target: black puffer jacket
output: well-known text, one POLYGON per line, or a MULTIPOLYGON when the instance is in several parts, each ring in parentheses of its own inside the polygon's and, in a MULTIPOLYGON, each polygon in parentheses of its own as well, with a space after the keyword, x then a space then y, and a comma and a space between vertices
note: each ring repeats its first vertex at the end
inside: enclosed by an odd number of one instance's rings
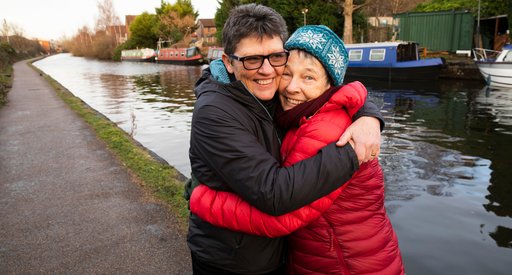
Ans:
MULTIPOLYGON (((207 68, 197 83, 195 91, 197 98, 193 115, 189 156, 192 168, 192 174, 202 183, 214 189, 234 192, 259 209, 273 215, 279 215, 296 209, 330 193, 350 178, 358 166, 357 158, 351 146, 337 147, 333 143, 325 147, 315 156, 290 167, 281 167, 279 160, 280 140, 272 119, 273 108, 278 102, 277 98, 270 102, 261 102, 248 92, 240 80, 225 84, 213 80, 207 68)), ((215 227, 191 214, 189 221, 188 245, 196 257, 217 267, 237 273, 254 274, 269 272, 279 267, 283 262, 284 240, 279 238, 272 239, 245 234, 215 227)), ((377 108, 372 104, 357 115, 368 115, 381 118, 377 108)))

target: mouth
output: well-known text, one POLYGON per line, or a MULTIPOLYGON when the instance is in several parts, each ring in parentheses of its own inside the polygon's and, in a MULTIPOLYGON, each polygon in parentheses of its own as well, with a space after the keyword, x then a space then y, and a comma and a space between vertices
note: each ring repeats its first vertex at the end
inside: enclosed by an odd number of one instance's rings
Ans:
POLYGON ((271 79, 259 80, 255 80, 256 83, 260 85, 267 85, 271 84, 274 80, 272 77, 271 79))
POLYGON ((282 95, 286 101, 288 103, 294 105, 298 105, 305 102, 304 100, 298 100, 290 98, 284 95, 282 95))

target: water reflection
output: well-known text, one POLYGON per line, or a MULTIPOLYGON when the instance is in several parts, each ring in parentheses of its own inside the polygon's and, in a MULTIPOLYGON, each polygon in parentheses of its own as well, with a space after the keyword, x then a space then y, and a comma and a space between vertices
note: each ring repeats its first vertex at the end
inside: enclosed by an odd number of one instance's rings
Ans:
MULTIPOLYGON (((382 154, 380 158, 386 177, 386 206, 398 236, 408 274, 510 274, 509 264, 512 254, 512 183, 510 179, 512 127, 512 90, 487 89, 481 82, 442 81, 423 83, 381 83, 364 80, 364 84, 369 88, 371 99, 380 106, 386 121, 386 128, 383 134, 382 154)), ((188 149, 191 115, 195 99, 192 89, 200 74, 200 68, 168 65, 101 62, 63 55, 59 55, 39 61, 36 65, 56 79, 91 106, 104 114, 139 141, 185 174, 189 175, 188 149)))

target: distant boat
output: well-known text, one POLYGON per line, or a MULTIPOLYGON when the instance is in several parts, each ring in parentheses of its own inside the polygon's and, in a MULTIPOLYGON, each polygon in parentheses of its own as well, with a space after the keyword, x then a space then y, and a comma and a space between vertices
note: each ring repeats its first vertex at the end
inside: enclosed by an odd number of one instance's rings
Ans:
POLYGON ((473 49, 474 58, 475 62, 484 78, 489 86, 498 87, 505 87, 509 88, 512 87, 512 44, 507 44, 502 49, 502 51, 495 51, 479 48, 473 49))
POLYGON ((154 62, 156 57, 156 53, 155 50, 148 48, 141 48, 143 49, 138 49, 122 50, 121 55, 121 61, 128 61, 147 62, 154 62))
POLYGON ((208 63, 216 59, 222 58, 222 56, 224 52, 224 48, 220 47, 209 47, 206 59, 208 63))
POLYGON ((444 63, 443 59, 439 58, 432 58, 420 59, 419 48, 419 44, 414 42, 380 42, 378 43, 345 44, 349 54, 349 63, 346 74, 347 77, 355 79, 362 78, 368 78, 392 81, 421 81, 438 79, 441 67, 444 63))
POLYGON ((166 47, 162 46, 167 42, 165 41, 158 41, 156 62, 159 63, 171 64, 186 65, 200 65, 204 63, 204 60, 198 47, 194 46, 190 47, 180 47, 174 46, 166 47))

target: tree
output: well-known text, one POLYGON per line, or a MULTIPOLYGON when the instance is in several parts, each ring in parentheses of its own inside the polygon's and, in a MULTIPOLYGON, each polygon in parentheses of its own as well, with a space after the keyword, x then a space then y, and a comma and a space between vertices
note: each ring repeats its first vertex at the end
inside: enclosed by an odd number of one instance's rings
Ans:
POLYGON ((97 3, 97 7, 99 12, 99 16, 96 21, 96 30, 107 30, 109 26, 120 25, 120 20, 118 16, 115 11, 115 9, 113 5, 112 0, 103 0, 103 2, 99 2, 97 3))
POLYGON ((7 22, 5 18, 4 21, 2 25, 1 33, 2 35, 6 40, 7 44, 9 44, 10 28, 9 24, 7 22))
POLYGON ((157 30, 158 23, 158 19, 157 15, 151 14, 145 12, 140 15, 136 17, 132 24, 130 25, 130 29, 131 35, 129 41, 126 41, 130 44, 138 47, 142 47, 155 48, 159 37, 157 30))
POLYGON ((217 41, 222 42, 222 32, 224 24, 226 21, 229 15, 230 10, 236 6, 240 5, 242 1, 238 0, 217 0, 219 7, 216 11, 214 18, 215 23, 217 31, 216 34, 217 41))
POLYGON ((306 0, 302 1, 288 0, 258 0, 254 1, 244 0, 225 0, 221 2, 219 1, 220 6, 215 15, 215 22, 217 29, 217 37, 220 42, 221 40, 221 34, 223 26, 229 15, 229 11, 234 7, 241 4, 256 3, 268 6, 276 10, 285 19, 289 33, 291 33, 304 24, 304 15, 301 11, 306 8, 308 9, 307 15, 307 24, 318 24, 325 25, 332 29, 335 33, 342 33, 343 18, 341 12, 337 7, 336 0, 306 0))
MULTIPOLYGON (((432 0, 432 1, 420 4, 413 11, 422 12, 444 11, 451 10, 468 10, 476 15, 478 11, 478 0, 432 0)), ((482 17, 488 17, 498 15, 507 14, 508 10, 507 5, 510 0, 481 0, 481 4, 480 13, 482 17)))
POLYGON ((116 13, 113 5, 112 0, 104 0, 101 2, 98 1, 97 6, 99 15, 96 21, 96 27, 95 25, 96 32, 94 36, 93 47, 93 56, 102 59, 110 59, 116 46, 118 46, 120 38, 117 30, 116 26, 120 25, 120 20, 116 13))
POLYGON ((159 23, 157 29, 160 38, 173 43, 186 39, 191 39, 188 37, 195 29, 195 22, 198 14, 193 7, 190 0, 178 0, 174 5, 162 1, 160 8, 155 9, 159 19, 159 23))
POLYGON ((354 4, 354 0, 346 0, 340 1, 342 0, 339 1, 343 4, 342 7, 344 18, 344 26, 343 39, 345 43, 349 44, 353 43, 353 13, 357 10, 369 4, 367 3, 369 2, 363 1, 362 0, 360 4, 354 4))

